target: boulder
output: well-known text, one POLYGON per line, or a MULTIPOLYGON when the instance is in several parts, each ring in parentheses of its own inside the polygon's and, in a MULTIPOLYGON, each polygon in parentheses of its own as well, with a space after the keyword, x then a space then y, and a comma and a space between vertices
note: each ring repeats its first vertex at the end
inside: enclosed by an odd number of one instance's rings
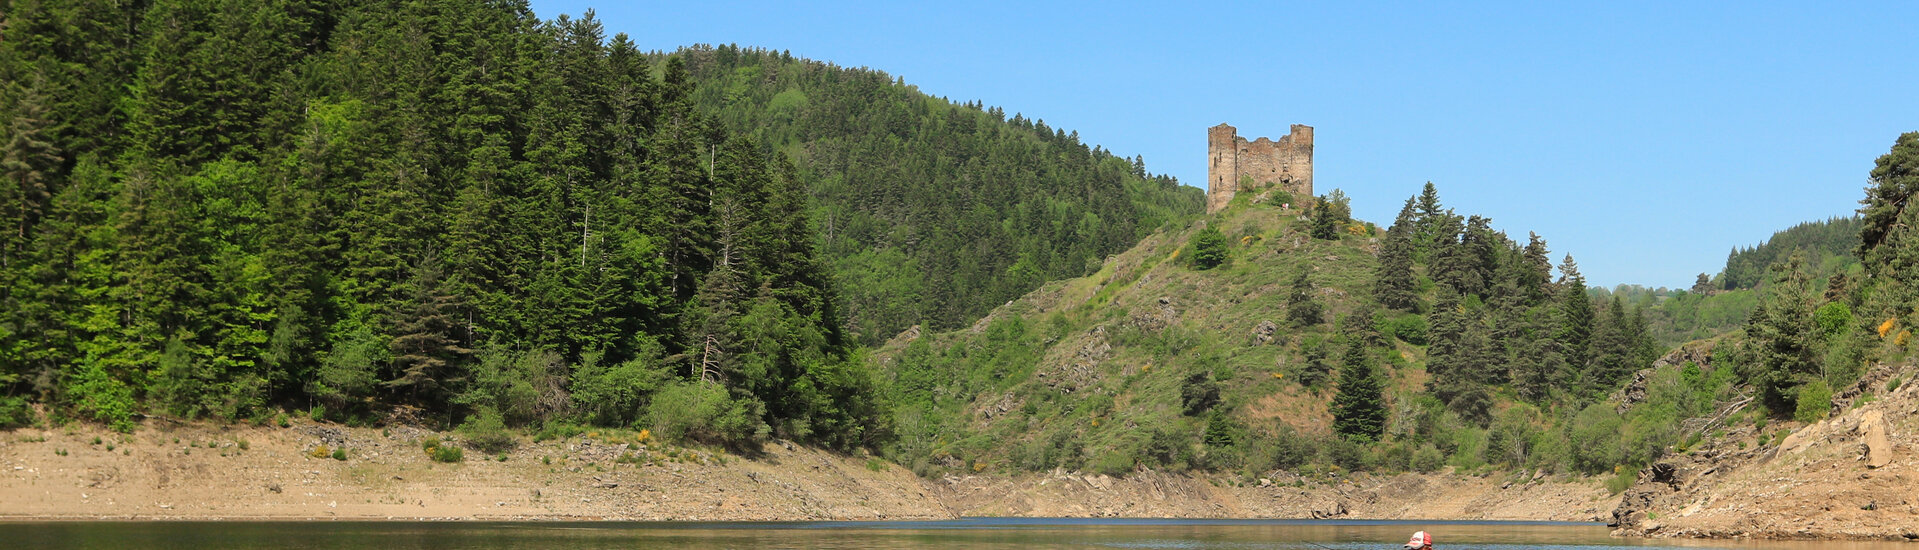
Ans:
POLYGON ((1865 456, 1868 468, 1878 468, 1883 467, 1891 463, 1893 450, 1887 425, 1882 412, 1878 410, 1869 410, 1861 418, 1858 429, 1865 449, 1865 456))

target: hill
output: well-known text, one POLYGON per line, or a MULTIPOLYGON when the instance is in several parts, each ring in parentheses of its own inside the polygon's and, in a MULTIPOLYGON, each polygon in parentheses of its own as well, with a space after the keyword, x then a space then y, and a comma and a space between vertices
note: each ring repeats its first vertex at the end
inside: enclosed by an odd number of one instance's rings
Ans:
POLYGON ((1599 402, 1626 375, 1648 364, 1657 352, 1631 306, 1591 300, 1569 257, 1558 283, 1548 277, 1542 238, 1523 246, 1487 228, 1488 220, 1443 209, 1430 185, 1387 231, 1345 218, 1345 199, 1335 191, 1309 210, 1282 208, 1291 199, 1242 197, 1218 214, 1154 234, 1088 276, 1048 284, 959 331, 907 333, 874 354, 895 389, 898 439, 887 452, 920 472, 1083 470, 1118 475, 1149 470, 1241 472, 1249 479, 1267 471, 1408 470, 1506 468, 1595 473, 1652 459, 1667 435, 1646 428, 1660 419, 1620 417, 1599 402))
POLYGON ((874 345, 916 324, 937 331, 962 326, 1046 281, 1086 275, 1106 256, 1127 249, 1164 223, 1200 212, 1200 191, 1166 176, 1148 174, 1143 158, 1126 158, 1080 140, 1078 133, 1048 126, 1044 121, 971 102, 959 103, 931 96, 883 72, 795 58, 786 53, 726 46, 686 48, 672 54, 687 63, 694 102, 727 129, 770 144, 795 162, 811 196, 810 209, 821 251, 836 282, 845 326, 855 342, 874 345))

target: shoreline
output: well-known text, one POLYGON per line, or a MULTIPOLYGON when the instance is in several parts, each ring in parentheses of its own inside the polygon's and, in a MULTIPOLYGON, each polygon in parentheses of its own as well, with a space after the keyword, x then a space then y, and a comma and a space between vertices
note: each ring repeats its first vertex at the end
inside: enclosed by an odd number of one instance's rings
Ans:
MULTIPOLYGON (((0 432, 0 523, 167 522, 429 522, 433 523, 828 522, 950 521, 973 518, 1086 520, 1290 520, 1567 522, 1603 526, 1621 500, 1595 479, 1561 479, 1540 475, 1358 474, 1330 479, 1303 478, 1281 471, 1248 484, 1235 476, 1147 471, 1120 478, 1061 471, 1014 475, 975 475, 925 479, 884 461, 773 441, 752 459, 711 450, 636 442, 617 434, 585 434, 559 440, 526 443, 493 457, 470 451, 464 463, 434 463, 420 449, 420 440, 451 435, 408 428, 356 428, 299 421, 287 428, 187 423, 150 425, 128 435, 89 426, 0 432), (344 461, 315 450, 347 448, 344 461)), ((1794 540, 1906 540, 1894 533, 1705 533, 1676 530, 1646 534, 1658 538, 1794 540)))

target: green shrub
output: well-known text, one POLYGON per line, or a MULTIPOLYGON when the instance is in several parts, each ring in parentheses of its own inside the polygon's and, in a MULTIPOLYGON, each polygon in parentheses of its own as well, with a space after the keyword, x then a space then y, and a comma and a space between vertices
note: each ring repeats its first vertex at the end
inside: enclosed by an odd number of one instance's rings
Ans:
POLYGON ((422 441, 423 452, 432 460, 445 463, 463 462, 463 450, 459 447, 444 445, 442 441, 436 438, 427 438, 422 441))
POLYGON ((1272 467, 1276 469, 1291 470, 1296 469, 1308 463, 1313 457, 1316 452, 1317 446, 1310 438, 1298 433, 1289 425, 1281 424, 1275 441, 1272 462, 1272 467))
POLYGON ((1224 263, 1228 256, 1227 238, 1215 228, 1209 226, 1201 230, 1189 239, 1189 246, 1192 251, 1192 265, 1197 269, 1204 270, 1216 267, 1224 263))
POLYGON ((1799 389, 1794 419, 1808 423, 1816 422, 1828 416, 1832 405, 1832 391, 1823 380, 1815 380, 1809 383, 1802 385, 1799 389))
POLYGON ((1889 393, 1897 390, 1902 384, 1902 377, 1893 377, 1888 383, 1885 390, 1889 393))
POLYGON ((1445 466, 1445 456, 1438 448, 1429 443, 1423 445, 1414 452, 1410 460, 1410 465, 1412 469, 1421 473, 1433 473, 1445 466))
POLYGON ((66 398, 82 416, 105 423, 111 428, 124 433, 133 430, 132 416, 136 407, 133 388, 109 372, 107 368, 95 361, 89 360, 83 364, 66 387, 66 398))
POLYGON ((586 428, 578 424, 559 422, 548 422, 541 427, 534 437, 534 442, 541 442, 557 439, 561 440, 573 437, 586 432, 586 428))
POLYGON ((465 437, 467 446, 486 453, 500 453, 513 447, 515 443, 514 435, 506 428, 501 414, 490 408, 482 408, 477 415, 470 416, 459 428, 459 432, 465 437))
POLYGON ((1606 481, 1606 486, 1611 494, 1618 494, 1629 488, 1636 482, 1637 476, 1637 471, 1629 468, 1619 468, 1615 475, 1610 478, 1606 481))
POLYGON ((1409 313, 1380 320, 1376 328, 1381 334, 1388 335, 1413 345, 1425 345, 1429 343, 1428 336, 1429 326, 1424 316, 1417 314, 1409 313))
POLYGON ((1291 204, 1295 197, 1289 192, 1282 190, 1273 190, 1268 196, 1268 204, 1282 205, 1291 204))
POLYGON ((347 460, 348 456, 345 448, 335 448, 331 454, 332 458, 338 461, 343 461, 347 460))
POLYGON ((770 433, 770 429, 761 419, 764 415, 764 404, 750 396, 732 396, 724 386, 696 381, 669 385, 654 396, 648 410, 648 417, 652 426, 653 433, 669 441, 683 441, 690 440, 729 445, 738 445, 761 440, 770 433))
POLYGON ((8 396, 10 397, 0 397, 0 430, 20 428, 32 425, 36 420, 34 412, 25 398, 8 396))
POLYGON ((1594 403, 1582 410, 1575 416, 1569 435, 1569 446, 1571 450, 1571 465, 1578 473, 1595 474, 1608 471, 1623 461, 1624 457, 1620 434, 1624 421, 1609 404, 1594 403))
POLYGON ((1090 465, 1089 470, 1099 474, 1117 477, 1121 477, 1133 471, 1136 462, 1131 453, 1121 452, 1108 452, 1095 459, 1090 465))
POLYGON ((1333 436, 1326 439, 1322 447, 1326 461, 1350 471, 1365 471, 1371 469, 1370 457, 1362 443, 1349 438, 1333 436))
POLYGON ((1821 336, 1830 338, 1843 332, 1851 324, 1853 317, 1851 310, 1844 302, 1835 301, 1826 304, 1817 309, 1814 314, 1815 325, 1818 329, 1821 336))

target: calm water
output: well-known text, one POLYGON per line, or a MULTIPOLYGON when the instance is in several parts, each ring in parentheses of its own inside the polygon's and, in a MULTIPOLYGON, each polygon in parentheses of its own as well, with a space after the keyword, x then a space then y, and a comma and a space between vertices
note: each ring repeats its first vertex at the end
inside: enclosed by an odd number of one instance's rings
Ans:
POLYGON ((1415 530, 1429 530, 1442 550, 1625 550, 1631 548, 1710 548, 1798 550, 1915 550, 1919 545, 1896 543, 1781 543, 1626 539, 1609 537, 1603 525, 1570 523, 1265 520, 1114 520, 980 518, 937 522, 799 522, 573 523, 551 522, 508 523, 328 522, 94 522, 0 523, 0 549, 72 548, 114 550, 159 549, 215 550, 253 548, 295 549, 446 550, 478 549, 791 548, 904 549, 1010 548, 1396 550, 1415 530))

